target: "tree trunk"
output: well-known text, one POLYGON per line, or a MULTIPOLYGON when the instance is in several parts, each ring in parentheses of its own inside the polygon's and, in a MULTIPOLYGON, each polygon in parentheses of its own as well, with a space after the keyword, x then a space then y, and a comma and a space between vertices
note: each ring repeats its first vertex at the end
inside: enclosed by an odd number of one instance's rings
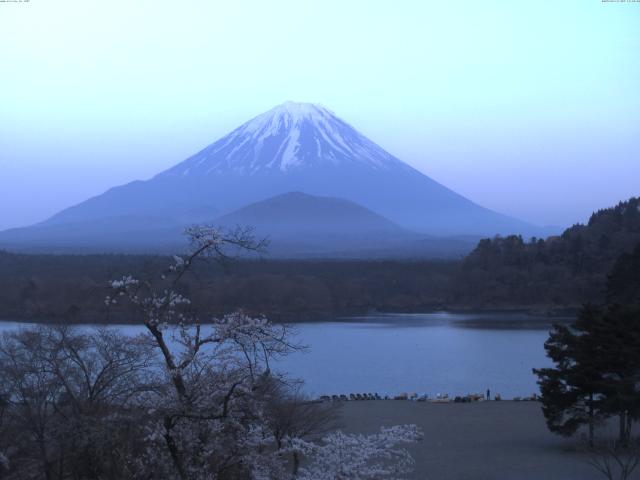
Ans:
POLYGON ((188 478, 187 474, 185 469, 177 446, 171 434, 171 430, 173 426, 173 423, 170 417, 165 417, 164 420, 165 432, 164 437, 173 462, 175 466, 181 480, 187 480, 188 478))
POLYGON ((594 446, 594 414, 593 399, 593 395, 591 392, 590 396, 589 405, 589 437, 588 441, 591 448, 594 446))
POLYGON ((45 442, 42 436, 39 440, 40 452, 44 474, 45 480, 53 480, 52 467, 51 463, 48 459, 48 455, 45 442))
POLYGON ((293 476, 296 477, 299 469, 300 461, 298 453, 294 451, 293 454, 293 476))
POLYGON ((621 446, 626 447, 629 441, 629 434, 627 426, 628 426, 628 415, 627 411, 621 411, 619 417, 619 441, 621 446))

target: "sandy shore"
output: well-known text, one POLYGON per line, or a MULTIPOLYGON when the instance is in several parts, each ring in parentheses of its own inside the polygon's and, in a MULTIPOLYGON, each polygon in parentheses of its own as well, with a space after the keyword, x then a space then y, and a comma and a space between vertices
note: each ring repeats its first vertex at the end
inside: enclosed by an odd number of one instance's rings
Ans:
MULTIPOLYGON (((565 439, 552 434, 547 431, 539 402, 492 401, 467 404, 436 404, 407 401, 362 401, 358 402, 345 402, 342 413, 344 431, 363 433, 373 433, 381 426, 415 423, 424 431, 424 439, 409 448, 416 461, 416 467, 412 479, 447 480, 501 480, 505 479, 528 480, 595 480, 605 478, 586 462, 588 458, 580 450, 579 439, 565 439)), ((634 478, 640 478, 639 472, 634 478)))

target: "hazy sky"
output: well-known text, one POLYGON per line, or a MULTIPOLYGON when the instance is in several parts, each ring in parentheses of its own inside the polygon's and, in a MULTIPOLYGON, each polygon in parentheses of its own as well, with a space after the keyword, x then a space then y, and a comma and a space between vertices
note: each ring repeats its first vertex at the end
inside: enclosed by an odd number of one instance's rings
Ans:
POLYGON ((114 185, 147 178, 189 156, 253 116, 286 100, 320 102, 393 154, 437 180, 482 205, 540 224, 566 225, 585 220, 591 211, 640 193, 640 3, 604 2, 600 0, 498 1, 321 1, 31 0, 27 3, 0 3, 0 229, 35 222, 114 185))

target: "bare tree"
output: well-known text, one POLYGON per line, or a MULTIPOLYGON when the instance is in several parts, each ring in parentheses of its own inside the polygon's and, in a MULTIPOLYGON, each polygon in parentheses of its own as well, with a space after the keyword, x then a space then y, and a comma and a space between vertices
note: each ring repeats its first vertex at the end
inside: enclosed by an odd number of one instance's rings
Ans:
POLYGON ((9 463, 9 472, 20 472, 19 478, 35 478, 60 479, 72 475, 86 476, 98 471, 112 473, 106 478, 122 478, 122 469, 127 465, 121 461, 125 454, 127 440, 134 421, 132 411, 153 386, 149 381, 153 351, 139 339, 129 338, 115 331, 101 330, 85 333, 66 327, 39 327, 5 333, 0 342, 0 381, 3 385, 2 440, 0 447, 9 463))
POLYGON ((608 480, 627 480, 631 479, 633 473, 640 463, 640 440, 631 440, 628 444, 622 445, 618 440, 611 440, 603 442, 588 448, 588 463, 599 472, 608 480))
POLYGON ((292 446, 297 439, 308 441, 320 441, 324 435, 337 428, 340 424, 340 404, 332 402, 313 401, 301 393, 299 384, 287 385, 283 388, 282 383, 276 383, 274 387, 274 391, 267 404, 267 423, 278 450, 291 452, 291 462, 292 474, 294 478, 298 473, 300 465, 300 451, 292 446))

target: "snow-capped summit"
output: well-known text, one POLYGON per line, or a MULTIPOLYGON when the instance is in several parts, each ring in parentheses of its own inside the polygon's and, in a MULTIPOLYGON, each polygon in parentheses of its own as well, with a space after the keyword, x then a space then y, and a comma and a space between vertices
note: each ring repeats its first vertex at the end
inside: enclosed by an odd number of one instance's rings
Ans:
POLYGON ((405 164, 375 144, 323 106, 309 103, 286 102, 250 120, 192 157, 161 174, 166 175, 205 175, 231 172, 250 175, 272 171, 286 172, 307 167, 338 166, 348 164, 364 166, 375 169, 409 168, 405 164))

